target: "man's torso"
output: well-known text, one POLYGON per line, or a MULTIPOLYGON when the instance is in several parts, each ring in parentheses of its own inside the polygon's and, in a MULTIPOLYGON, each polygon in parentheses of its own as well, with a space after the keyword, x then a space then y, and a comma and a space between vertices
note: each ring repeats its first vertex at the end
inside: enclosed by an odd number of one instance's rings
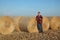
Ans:
POLYGON ((37 14, 36 19, 37 23, 42 24, 43 17, 40 15, 39 17, 37 14))

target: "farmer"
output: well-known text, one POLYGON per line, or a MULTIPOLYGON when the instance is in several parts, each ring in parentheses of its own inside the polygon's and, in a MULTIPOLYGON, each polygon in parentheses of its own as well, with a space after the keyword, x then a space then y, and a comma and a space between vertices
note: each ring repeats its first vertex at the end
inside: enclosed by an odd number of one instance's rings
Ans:
POLYGON ((39 32, 43 32, 42 26, 42 22, 43 18, 41 14, 40 16, 40 12, 38 12, 36 18, 37 23, 37 27, 39 32))

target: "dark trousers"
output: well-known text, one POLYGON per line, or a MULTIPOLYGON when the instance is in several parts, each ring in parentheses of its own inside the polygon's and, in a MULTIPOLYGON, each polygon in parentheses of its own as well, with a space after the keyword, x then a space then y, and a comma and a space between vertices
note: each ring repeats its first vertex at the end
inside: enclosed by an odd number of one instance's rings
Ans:
POLYGON ((37 27, 39 32, 43 32, 42 25, 43 24, 37 23, 37 27))

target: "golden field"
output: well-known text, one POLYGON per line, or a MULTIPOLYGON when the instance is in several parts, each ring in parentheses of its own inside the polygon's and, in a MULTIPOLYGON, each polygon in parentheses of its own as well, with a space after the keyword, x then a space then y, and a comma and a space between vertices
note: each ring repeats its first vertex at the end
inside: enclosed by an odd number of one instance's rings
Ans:
POLYGON ((42 27, 43 25, 43 31, 45 32, 42 33, 38 33, 37 24, 35 18, 35 17, 21 16, 1 16, 0 19, 0 40, 60 40, 60 17, 56 16, 48 17, 43 17, 43 22, 42 27))

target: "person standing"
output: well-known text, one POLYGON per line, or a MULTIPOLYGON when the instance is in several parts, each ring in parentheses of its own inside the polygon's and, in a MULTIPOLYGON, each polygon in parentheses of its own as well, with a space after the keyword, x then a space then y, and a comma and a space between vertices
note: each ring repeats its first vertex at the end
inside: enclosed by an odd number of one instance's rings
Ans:
POLYGON ((41 12, 38 12, 36 18, 37 23, 37 27, 39 32, 43 32, 42 24, 43 16, 39 13, 41 12))

